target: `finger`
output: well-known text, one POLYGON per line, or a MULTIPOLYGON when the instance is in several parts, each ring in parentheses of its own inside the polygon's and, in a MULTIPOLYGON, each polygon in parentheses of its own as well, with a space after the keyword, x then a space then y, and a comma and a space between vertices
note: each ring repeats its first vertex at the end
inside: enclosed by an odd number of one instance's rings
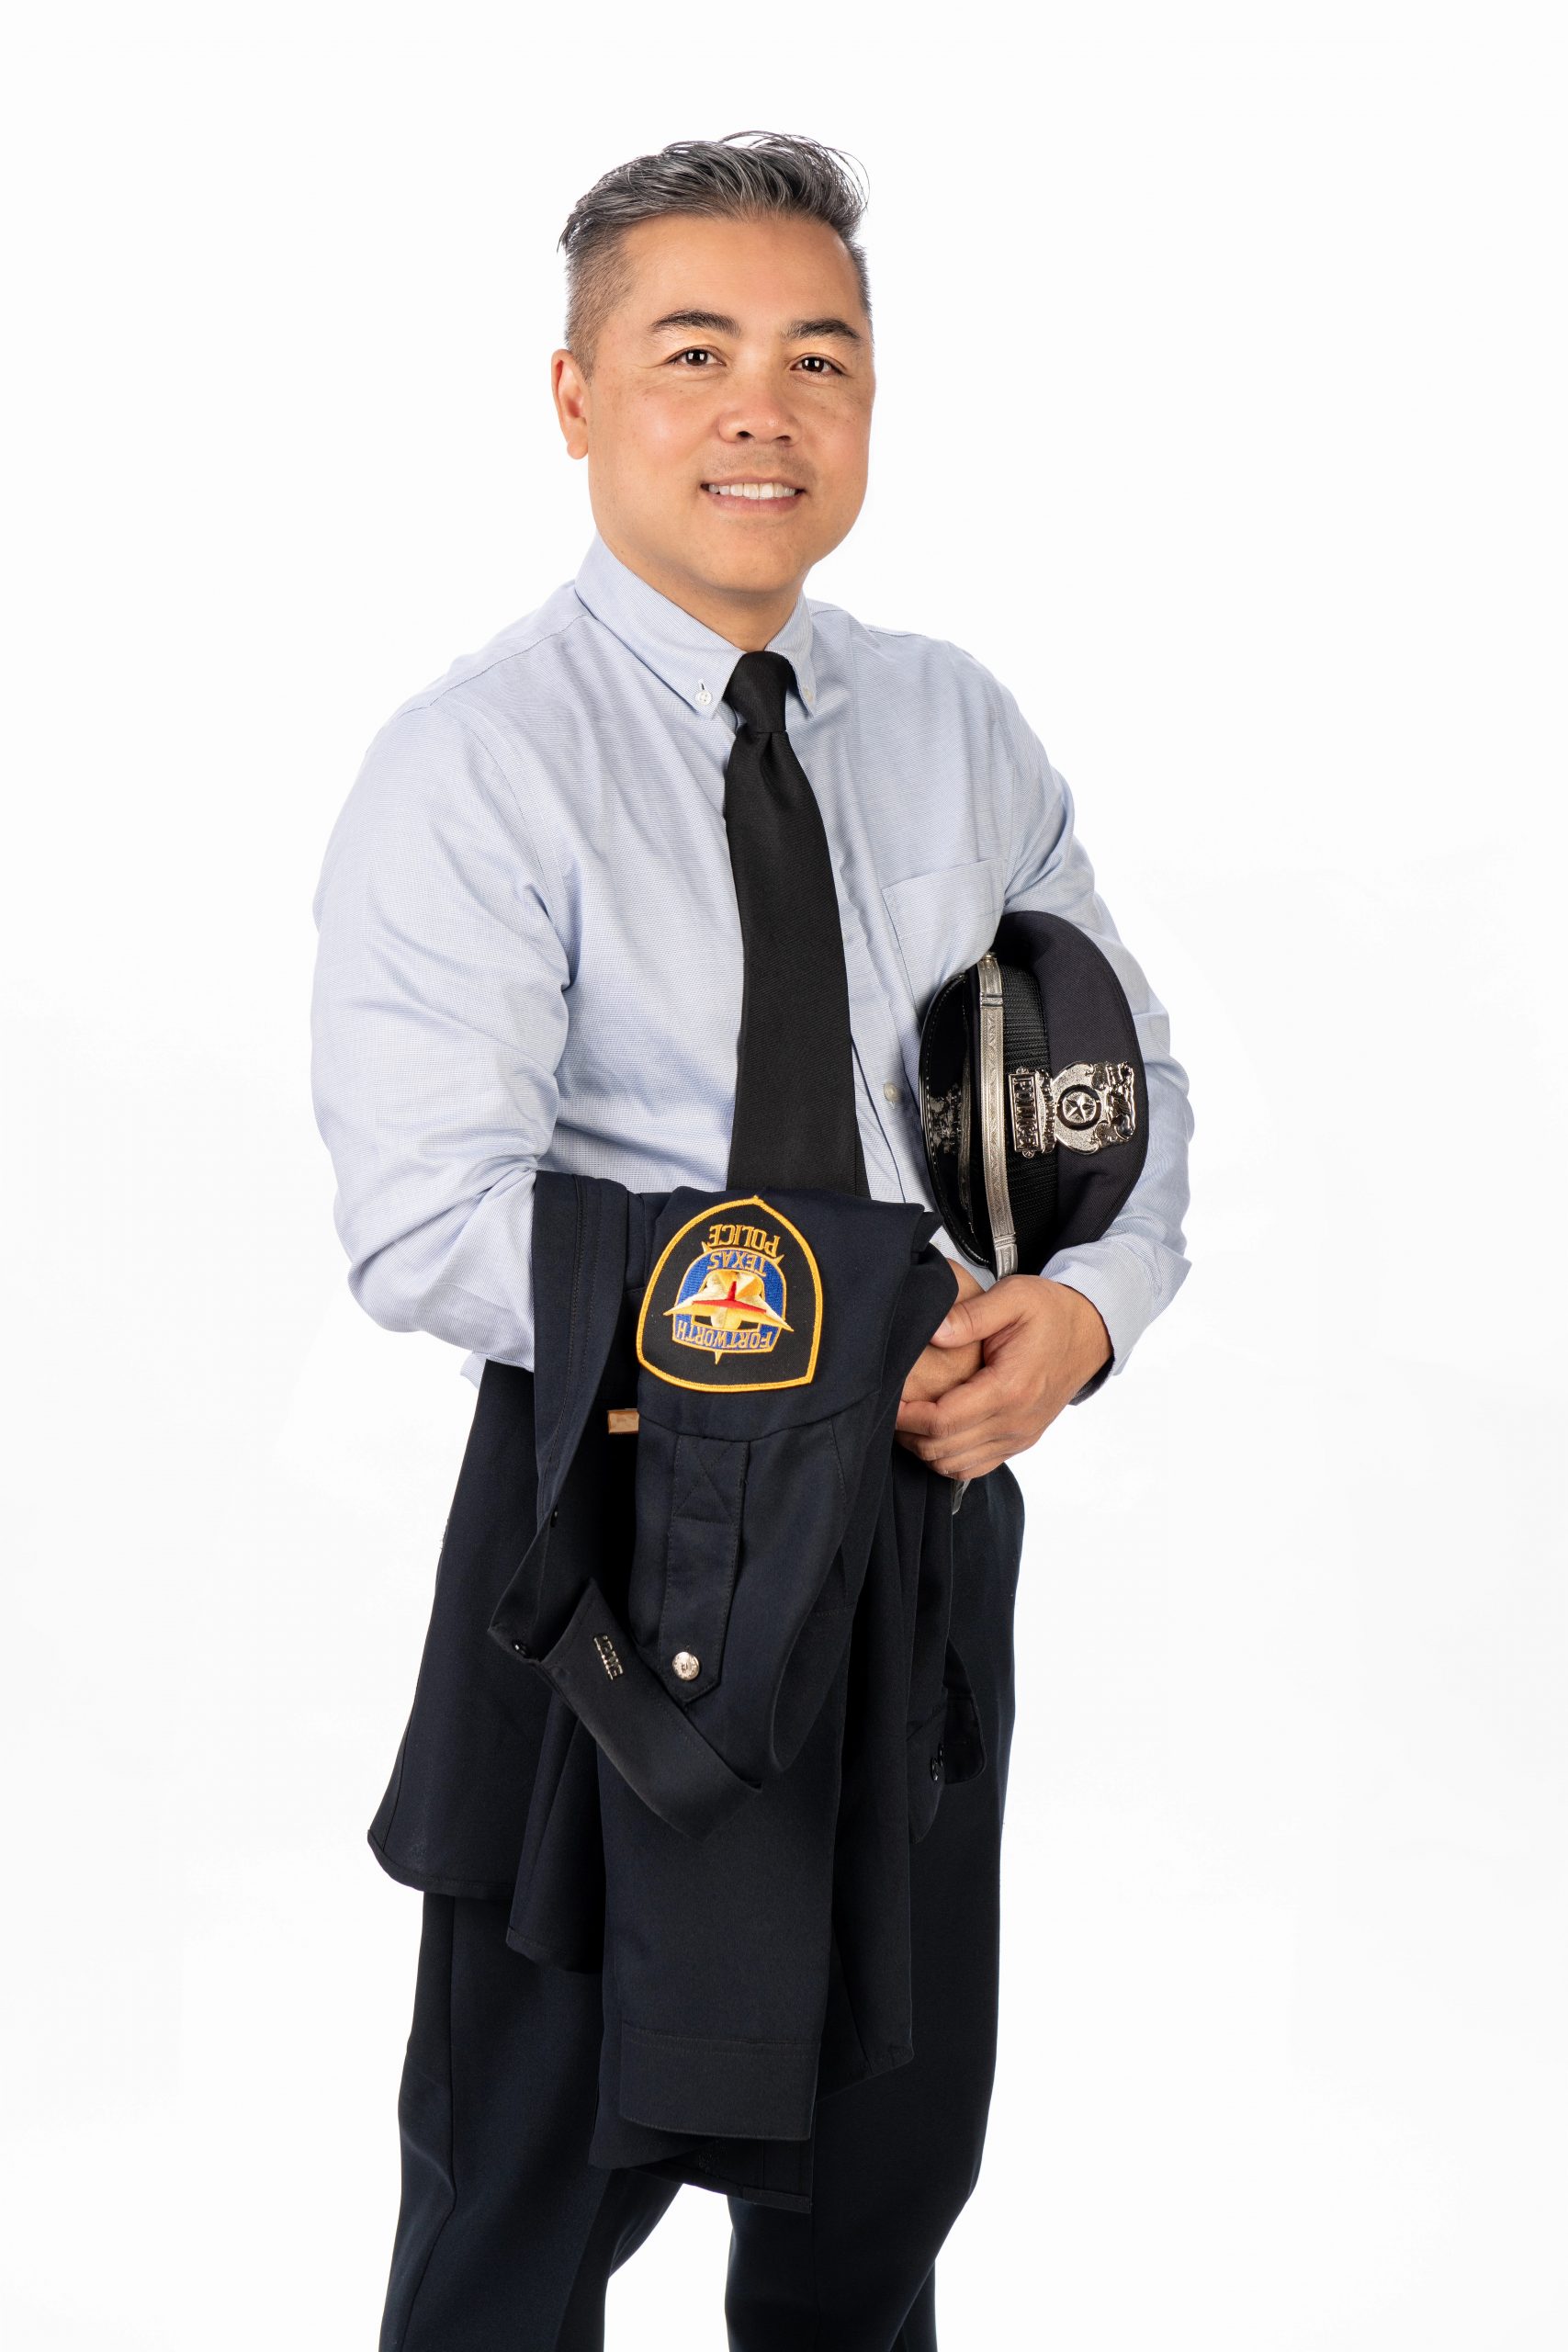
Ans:
POLYGON ((960 1452, 971 1453, 984 1446, 998 1447, 1021 1441, 1020 1433, 1008 1416, 990 1419, 977 1429, 953 1436, 933 1436, 918 1430, 896 1430, 895 1434, 925 1460, 931 1463, 950 1459, 960 1452))
POLYGON ((917 1432, 924 1436, 930 1434, 926 1419, 934 1408, 937 1399, 924 1396, 918 1396, 902 1400, 896 1415, 895 1429, 901 1433, 917 1432))
POLYGON ((940 1397, 913 1399, 899 1410, 899 1426, 915 1429, 929 1436, 950 1442, 971 1438, 988 1422, 1017 1408, 1017 1399, 1011 1379, 992 1366, 982 1365, 973 1375, 945 1391, 940 1397))
POLYGON ((956 1302, 931 1335, 932 1343, 949 1346, 982 1339, 1019 1321, 1022 1304, 1015 1277, 1009 1277, 956 1302))
POLYGON ((988 1465, 1032 1442, 1027 1433, 1001 1427, 987 1432, 979 1442, 946 1445, 916 1436, 898 1440, 930 1467, 945 1475, 973 1475, 973 1465, 979 1462, 988 1465))
POLYGON ((957 1480, 970 1480, 987 1475, 1008 1457, 1005 1453, 994 1448, 986 1452, 955 1457, 928 1465, 940 1475, 957 1480))
POLYGON ((928 1348, 907 1375, 901 1393, 901 1402, 921 1401, 935 1402, 967 1377, 953 1356, 942 1354, 928 1348))

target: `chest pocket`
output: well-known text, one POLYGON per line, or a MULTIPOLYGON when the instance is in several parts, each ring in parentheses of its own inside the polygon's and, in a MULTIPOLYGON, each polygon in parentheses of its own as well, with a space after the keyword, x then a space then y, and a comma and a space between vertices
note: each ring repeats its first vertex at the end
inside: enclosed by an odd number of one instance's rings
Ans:
POLYGON ((942 981, 977 958, 990 945, 1001 913, 1005 888, 1004 859, 994 856, 908 877, 882 887, 884 901, 897 942, 917 1017, 921 1019, 931 997, 942 981))

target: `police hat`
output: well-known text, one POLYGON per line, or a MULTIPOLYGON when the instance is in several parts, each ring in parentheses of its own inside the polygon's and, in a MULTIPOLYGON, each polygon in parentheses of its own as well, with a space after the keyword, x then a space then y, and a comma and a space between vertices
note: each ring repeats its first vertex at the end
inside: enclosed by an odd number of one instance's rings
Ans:
POLYGON ((999 1275, 1039 1272, 1055 1251, 1099 1237, 1120 1211, 1143 1169, 1147 1148, 1147 1081, 1131 1009, 1110 959, 1086 933, 1066 919, 1032 910, 1004 914, 989 950, 938 988, 922 1022, 919 1057, 920 1117, 931 1195, 948 1232, 967 1257, 999 1275))

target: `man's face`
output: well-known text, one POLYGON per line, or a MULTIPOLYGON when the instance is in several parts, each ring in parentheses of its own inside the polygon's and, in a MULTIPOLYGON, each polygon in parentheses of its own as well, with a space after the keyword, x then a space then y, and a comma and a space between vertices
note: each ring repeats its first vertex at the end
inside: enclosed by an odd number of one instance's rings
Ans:
POLYGON ((814 220, 788 218, 735 221, 681 215, 638 223, 626 233, 625 255, 633 284, 603 324, 592 380, 584 381, 569 352, 554 355, 556 401, 570 454, 586 457, 595 526, 614 552, 667 595, 739 643, 749 634, 761 645, 787 618, 809 568, 849 533, 864 498, 874 383, 870 331, 850 255, 835 232, 814 220), (745 481, 796 492, 761 499, 714 486, 745 481))

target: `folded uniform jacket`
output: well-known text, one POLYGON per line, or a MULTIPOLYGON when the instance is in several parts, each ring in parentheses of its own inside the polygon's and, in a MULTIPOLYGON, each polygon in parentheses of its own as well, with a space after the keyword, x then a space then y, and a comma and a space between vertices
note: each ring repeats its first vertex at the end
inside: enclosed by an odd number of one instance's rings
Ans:
POLYGON ((984 1744, 948 1634, 953 1563, 952 1486, 893 1440, 907 1374, 956 1296, 951 1264, 931 1244, 935 1211, 824 1190, 635 1193, 608 1180, 540 1171, 534 1199, 536 1529, 488 1626, 494 1642, 552 1692, 513 1890, 509 1940, 538 1961, 604 1971, 604 2031, 593 2162, 647 2166, 776 2203, 809 2208, 811 2125, 817 2097, 909 2059, 908 1859, 931 1820, 942 1784, 980 1770, 984 1744), (636 1395, 636 1437, 605 1437, 608 1411, 636 1395))

